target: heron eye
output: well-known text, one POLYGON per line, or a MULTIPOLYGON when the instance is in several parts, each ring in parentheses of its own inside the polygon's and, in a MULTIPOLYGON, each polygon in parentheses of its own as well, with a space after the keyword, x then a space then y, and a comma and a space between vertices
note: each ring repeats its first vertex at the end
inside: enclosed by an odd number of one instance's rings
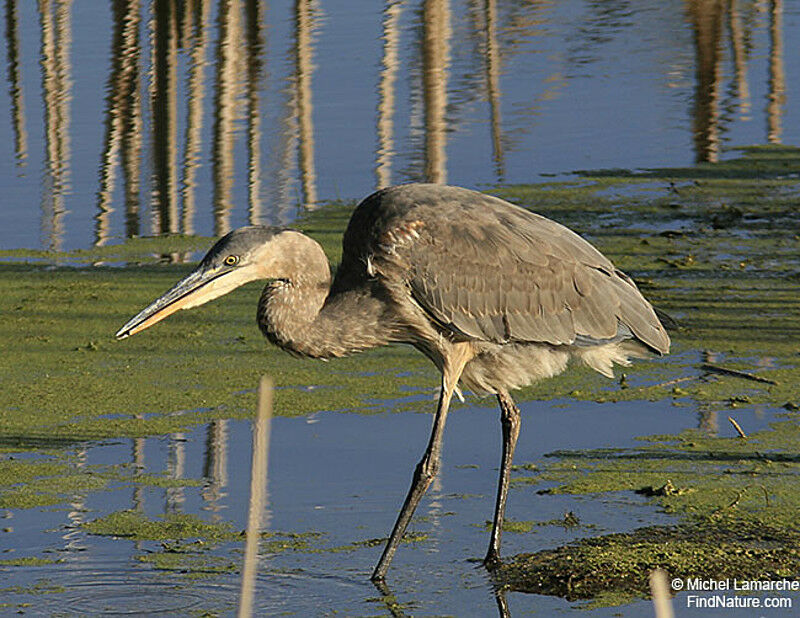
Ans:
POLYGON ((239 261, 239 257, 234 255, 230 255, 225 258, 224 263, 225 265, 232 266, 236 265, 239 261))

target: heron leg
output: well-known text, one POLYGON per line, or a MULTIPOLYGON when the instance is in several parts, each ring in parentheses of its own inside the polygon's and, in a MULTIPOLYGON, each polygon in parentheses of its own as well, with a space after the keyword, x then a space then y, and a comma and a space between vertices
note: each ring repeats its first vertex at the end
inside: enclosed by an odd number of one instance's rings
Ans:
POLYGON ((509 481, 513 458, 521 423, 519 410, 511 397, 507 392, 499 392, 497 396, 501 412, 502 436, 503 436, 502 461, 495 508, 490 544, 484 563, 488 568, 492 568, 500 563, 500 548, 506 501, 508 492, 509 481))
POLYGON ((371 577, 371 581, 379 581, 384 579, 387 570, 402 537, 422 497, 435 477, 439 469, 442 443, 443 432, 452 396, 462 370, 468 359, 465 357, 455 368, 444 369, 442 379, 442 387, 429 441, 425 452, 415 469, 411 486, 382 555, 371 577))

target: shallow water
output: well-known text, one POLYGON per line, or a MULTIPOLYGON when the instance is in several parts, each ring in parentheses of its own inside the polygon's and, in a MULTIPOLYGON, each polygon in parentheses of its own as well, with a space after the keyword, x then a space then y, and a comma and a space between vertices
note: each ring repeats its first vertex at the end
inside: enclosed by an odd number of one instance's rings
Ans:
MULTIPOLYGON (((231 521, 236 531, 245 528, 249 488, 250 422, 222 421, 183 434, 81 445, 74 453, 76 465, 89 469, 130 462, 146 473, 201 480, 200 486, 169 488, 135 486, 120 481, 104 491, 77 493, 64 507, 7 511, 0 543, 0 558, 50 557, 59 563, 41 566, 3 567, 3 603, 31 603, 22 610, 33 615, 154 614, 188 615, 200 611, 227 613, 235 610, 239 591, 238 573, 211 575, 197 579, 175 572, 156 570, 136 558, 163 549, 161 541, 136 541, 87 534, 80 524, 122 509, 137 509, 151 518, 174 512, 194 513, 209 521, 231 521), (38 593, 10 590, 14 585, 26 588, 38 584, 38 593)), ((260 554, 255 606, 261 614, 330 615, 382 615, 389 611, 367 579, 383 545, 340 551, 346 545, 387 535, 427 437, 431 416, 417 413, 384 413, 373 415, 322 412, 306 418, 274 418, 270 448, 266 530, 281 533, 316 533, 305 550, 260 554)), ((497 608, 489 577, 475 559, 482 557, 489 534, 482 524, 491 517, 500 447, 499 423, 494 408, 466 406, 452 413, 446 433, 442 471, 418 509, 410 530, 426 538, 400 547, 387 577, 391 593, 409 615, 493 615, 497 608)), ((633 446, 638 435, 677 432, 709 423, 694 407, 663 403, 571 404, 556 401, 522 403, 523 426, 515 462, 535 462, 554 449, 633 446)), ((537 495, 538 486, 520 485, 511 490, 507 516, 512 520, 552 520, 571 510, 582 521, 580 527, 535 526, 532 533, 505 533, 503 550, 507 555, 557 546, 576 538, 672 521, 632 492, 592 496, 537 495)), ((587 612, 580 604, 541 596, 507 593, 511 615, 587 612)), ((764 427, 774 416, 773 411, 736 410, 737 421, 750 433, 764 427)), ((242 543, 222 543, 201 554, 239 567, 242 543)), ((649 601, 623 607, 624 615, 653 615, 649 601)), ((735 430, 726 422, 718 428, 719 435, 732 436, 735 430)), ((616 615, 618 608, 591 610, 592 615, 616 615)))
POLYGON ((528 183, 545 174, 563 177, 578 169, 678 166, 725 157, 728 146, 800 142, 800 63, 790 44, 800 35, 800 7, 796 2, 751 0, 687 3, 679 0, 524 2, 513 0, 389 0, 382 2, 238 1, 176 3, 124 0, 110 4, 60 1, 42 4, 9 0, 5 9, 3 92, 0 100, 0 184, 4 192, 0 218, 0 248, 71 249, 114 243, 127 236, 166 233, 218 234, 247 222, 288 223, 302 205, 324 200, 361 198, 378 186, 412 180, 443 181, 473 187, 494 183, 528 183))

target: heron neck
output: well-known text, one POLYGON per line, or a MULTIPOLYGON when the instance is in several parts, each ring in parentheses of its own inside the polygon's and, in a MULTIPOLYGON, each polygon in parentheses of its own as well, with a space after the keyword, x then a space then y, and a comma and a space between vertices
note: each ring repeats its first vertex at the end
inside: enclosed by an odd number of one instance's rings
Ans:
POLYGON ((389 342, 389 333, 381 323, 385 306, 372 295, 368 286, 356 286, 343 290, 331 291, 330 266, 324 253, 316 242, 309 238, 309 246, 297 263, 282 265, 287 276, 269 282, 263 290, 258 308, 258 323, 265 336, 278 347, 297 355, 315 358, 330 358, 344 356, 389 342))

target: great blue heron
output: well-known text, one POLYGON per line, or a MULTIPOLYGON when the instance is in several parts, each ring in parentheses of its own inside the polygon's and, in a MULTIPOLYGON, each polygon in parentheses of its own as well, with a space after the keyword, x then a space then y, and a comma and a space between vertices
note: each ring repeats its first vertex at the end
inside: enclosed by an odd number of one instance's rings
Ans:
POLYGON ((115 336, 121 339, 145 329, 178 310, 198 306, 259 278, 267 281, 258 304, 257 321, 267 339, 293 354, 314 358, 340 357, 388 343, 409 343, 428 357, 441 372, 441 391, 429 441, 388 542, 371 578, 381 581, 417 505, 439 469, 443 431, 451 398, 460 384, 478 394, 496 394, 501 413, 503 443, 501 467, 491 537, 485 563, 490 568, 499 563, 502 526, 513 455, 520 427, 520 413, 508 391, 563 372, 572 358, 611 378, 613 364, 629 365, 629 358, 669 352, 669 338, 655 313, 634 282, 584 239, 560 224, 494 197, 462 188, 430 184, 408 184, 379 190, 358 204, 344 233, 341 262, 332 280, 329 263, 319 243, 297 231, 256 226, 237 229, 217 241, 195 270, 123 326, 115 336))

